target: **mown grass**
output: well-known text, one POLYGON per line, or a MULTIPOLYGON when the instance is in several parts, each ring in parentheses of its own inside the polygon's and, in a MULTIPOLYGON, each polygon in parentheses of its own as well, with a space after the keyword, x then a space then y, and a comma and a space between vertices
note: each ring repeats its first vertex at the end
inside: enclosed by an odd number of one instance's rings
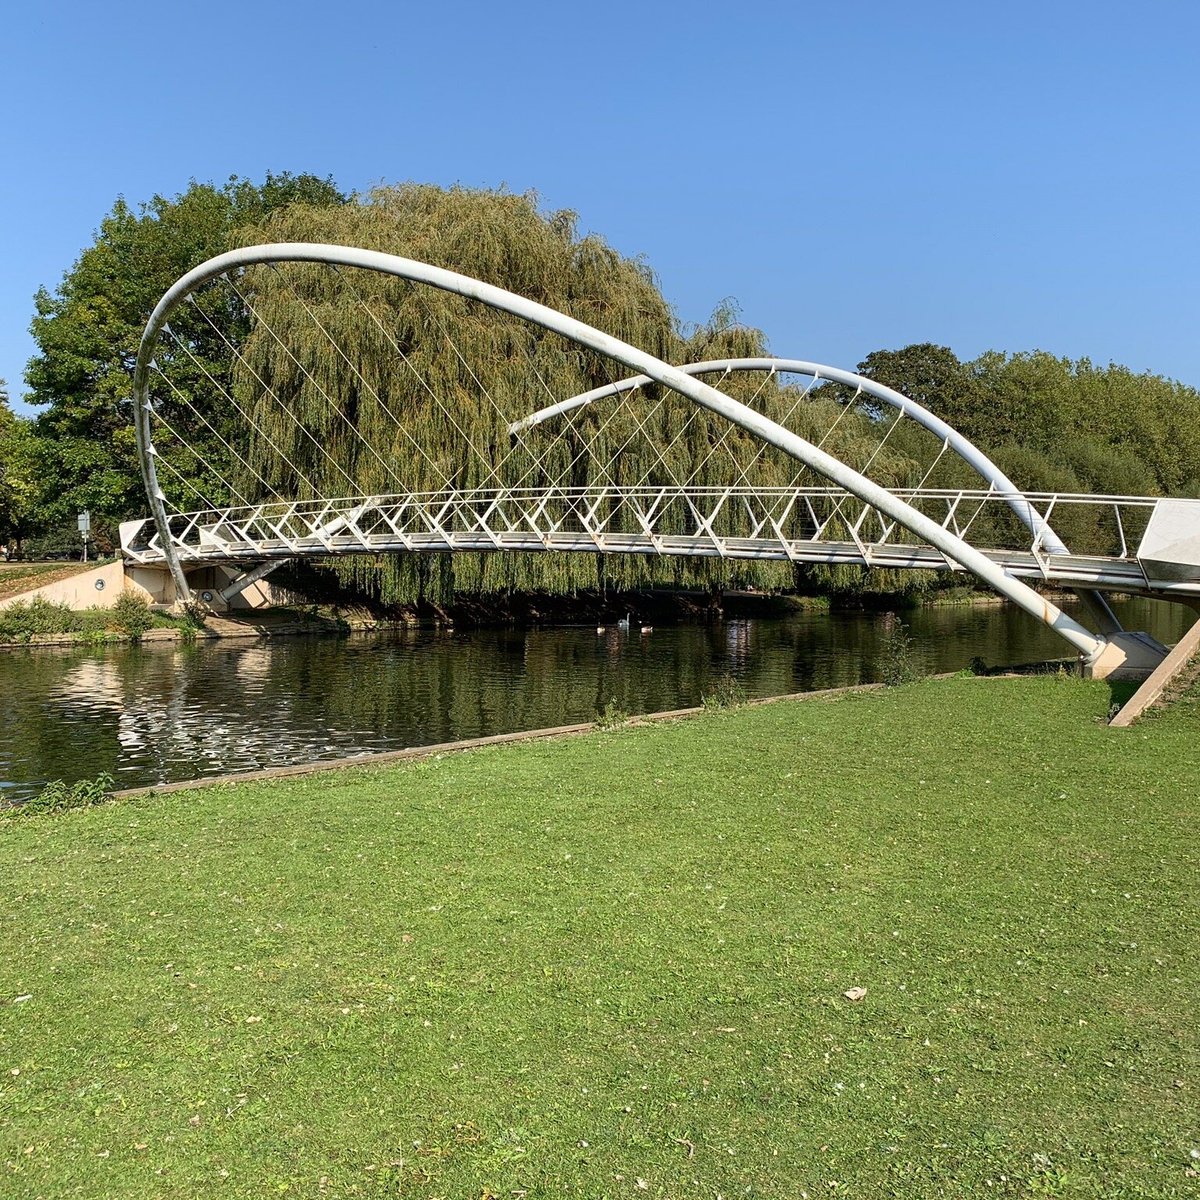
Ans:
POLYGON ((1127 732, 1106 729, 1107 687, 1052 678, 932 681, 833 701, 736 708, 667 726, 620 728, 576 739, 500 747, 412 764, 185 793, 0 824, 6 915, 0 942, 0 1195, 13 1196, 729 1197, 733 1196, 1194 1196, 1200 1132, 1196 867, 1199 776, 1196 708, 1166 712, 1127 732))

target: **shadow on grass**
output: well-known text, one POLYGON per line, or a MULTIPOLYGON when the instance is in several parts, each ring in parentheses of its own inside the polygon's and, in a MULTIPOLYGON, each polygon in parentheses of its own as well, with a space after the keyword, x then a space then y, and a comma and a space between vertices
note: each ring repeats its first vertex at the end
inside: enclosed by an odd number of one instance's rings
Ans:
POLYGON ((1141 681, 1123 679, 1113 680, 1108 681, 1110 700, 1110 705, 1119 708, 1123 707, 1135 693, 1141 685, 1141 681))

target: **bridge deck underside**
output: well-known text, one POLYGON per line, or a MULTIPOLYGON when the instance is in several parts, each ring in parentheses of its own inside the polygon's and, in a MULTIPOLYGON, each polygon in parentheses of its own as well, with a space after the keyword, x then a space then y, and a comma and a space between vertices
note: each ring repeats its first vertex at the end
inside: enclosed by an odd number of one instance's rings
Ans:
MULTIPOLYGON (((782 542, 777 539, 731 538, 716 539, 682 535, 609 534, 594 538, 580 533, 462 533, 448 534, 414 532, 401 537, 333 535, 324 538, 266 539, 253 543, 188 547, 180 554, 185 566, 226 564, 247 566, 274 559, 330 557, 364 553, 529 552, 597 553, 711 557, 784 561, 808 564, 865 566, 880 569, 963 570, 931 546, 800 541, 782 542)), ((1174 592, 1200 596, 1200 582, 1150 587, 1137 560, 1087 556, 1040 555, 1030 552, 983 550, 986 555, 1012 575, 1067 586, 1126 592, 1174 592)), ((161 551, 149 550, 125 556, 144 565, 166 563, 161 551)))

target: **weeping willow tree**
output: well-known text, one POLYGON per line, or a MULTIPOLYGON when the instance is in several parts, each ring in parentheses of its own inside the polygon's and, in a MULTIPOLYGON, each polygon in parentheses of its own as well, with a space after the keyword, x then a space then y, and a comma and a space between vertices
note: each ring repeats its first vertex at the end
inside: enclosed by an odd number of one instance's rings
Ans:
MULTIPOLYGON (((511 439, 509 423, 559 400, 602 386, 628 373, 624 368, 560 336, 457 295, 370 271, 291 263, 250 268, 235 284, 250 319, 232 393, 252 432, 239 477, 243 490, 294 498, 350 496, 553 485, 565 488, 695 486, 721 488, 744 479, 757 486, 784 487, 797 480, 798 463, 705 409, 658 387, 594 404, 511 439)), ((557 309, 669 362, 764 355, 763 336, 718 314, 710 324, 685 335, 645 263, 621 256, 595 235, 579 236, 572 212, 542 214, 531 195, 407 185, 378 189, 356 203, 336 208, 293 206, 242 232, 245 244, 286 241, 334 243, 393 253, 461 272, 557 309)), ((790 564, 670 557, 506 554, 352 556, 330 567, 345 581, 387 602, 447 601, 456 594, 510 591, 564 593, 600 587, 794 585, 790 564)), ((855 466, 874 460, 871 474, 885 484, 904 484, 916 469, 907 453, 878 454, 878 423, 867 410, 846 415, 835 399, 803 394, 772 376, 729 375, 718 386, 815 442, 837 424, 827 448, 855 466)), ((657 526, 665 534, 695 527, 683 501, 673 501, 657 526)), ((732 503, 720 514, 720 535, 747 534, 751 517, 732 503)), ((634 529, 633 518, 613 499, 609 530, 634 529)), ((789 516, 791 533, 802 535, 802 515, 789 516)))

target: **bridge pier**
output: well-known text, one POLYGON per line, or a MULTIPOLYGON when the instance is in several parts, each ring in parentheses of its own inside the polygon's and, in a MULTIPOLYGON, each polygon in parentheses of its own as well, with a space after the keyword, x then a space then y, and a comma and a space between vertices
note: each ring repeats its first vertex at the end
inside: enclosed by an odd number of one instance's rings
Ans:
POLYGON ((1168 648, 1147 633, 1125 631, 1109 635, 1099 653, 1093 659, 1084 661, 1084 674, 1086 678, 1143 680, 1150 676, 1168 654, 1168 648))
MULTIPOLYGON (((264 578, 250 579, 236 566, 213 564, 184 571, 192 601, 217 614, 284 605, 295 599, 292 595, 274 586, 264 578)), ((125 562, 124 567, 125 588, 141 594, 153 607, 176 611, 183 607, 173 575, 167 566, 125 562)))

